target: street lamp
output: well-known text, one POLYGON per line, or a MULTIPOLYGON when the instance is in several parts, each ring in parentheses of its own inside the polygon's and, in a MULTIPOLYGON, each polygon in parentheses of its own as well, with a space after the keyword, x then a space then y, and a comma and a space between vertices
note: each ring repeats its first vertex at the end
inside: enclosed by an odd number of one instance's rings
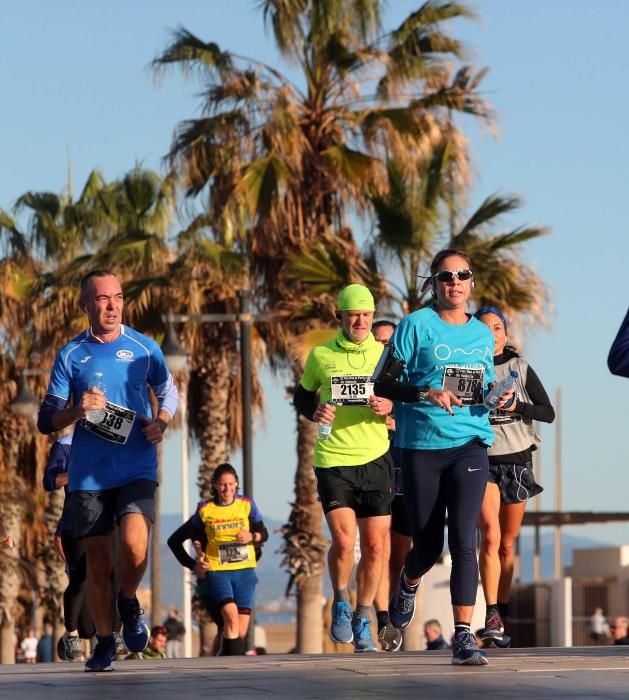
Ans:
MULTIPOLYGON (((188 492, 189 470, 187 400, 188 376, 183 379, 180 390, 181 442, 181 487, 182 491, 181 504, 183 522, 187 521, 190 516, 189 496, 188 492)), ((168 319, 168 330, 161 348, 171 373, 187 371, 188 361, 188 353, 180 344, 174 331, 172 320, 168 319)), ((191 572, 187 567, 183 567, 183 623, 185 628, 184 645, 184 657, 192 657, 191 629, 192 621, 191 582, 191 572)))
POLYGON ((15 398, 9 404, 10 409, 18 416, 26 418, 31 418, 37 413, 40 404, 39 400, 31 391, 26 380, 28 376, 41 373, 41 370, 23 370, 22 374, 22 378, 19 391, 15 398))

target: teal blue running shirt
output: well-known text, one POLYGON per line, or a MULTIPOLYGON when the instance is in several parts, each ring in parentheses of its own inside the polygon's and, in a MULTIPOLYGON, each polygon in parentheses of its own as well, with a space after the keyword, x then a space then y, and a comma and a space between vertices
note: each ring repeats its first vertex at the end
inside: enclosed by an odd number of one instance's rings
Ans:
POLYGON ((155 341, 127 326, 121 326, 121 335, 112 342, 102 343, 86 330, 62 348, 55 359, 45 402, 56 404, 56 408, 63 408, 69 399, 76 404, 89 386, 95 373, 102 373, 108 407, 107 415, 101 425, 87 424, 85 418, 76 424, 68 465, 69 491, 86 490, 104 490, 117 487, 138 479, 149 479, 157 481, 157 447, 150 444, 142 432, 143 424, 141 416, 152 417, 148 388, 149 384, 156 394, 160 407, 173 416, 178 404, 177 391, 160 348, 155 341))
POLYGON ((464 407, 453 407, 454 417, 443 408, 426 401, 405 404, 395 401, 394 412, 396 424, 395 447, 428 450, 458 447, 478 437, 488 447, 493 441, 494 435, 489 423, 489 411, 483 406, 483 399, 489 383, 495 381, 493 358, 494 354, 494 340, 489 327, 472 317, 463 325, 448 324, 440 318, 434 308, 430 307, 411 313, 399 323, 392 338, 396 355, 407 363, 401 382, 433 389, 450 389, 464 402, 464 407))

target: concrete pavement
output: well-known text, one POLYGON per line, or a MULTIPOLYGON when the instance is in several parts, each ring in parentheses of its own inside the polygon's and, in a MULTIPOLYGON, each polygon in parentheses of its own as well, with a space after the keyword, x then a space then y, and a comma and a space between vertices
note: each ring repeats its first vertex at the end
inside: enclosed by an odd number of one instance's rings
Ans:
POLYGON ((219 700, 254 700, 260 698, 343 700, 378 698, 485 698, 527 698, 629 698, 629 647, 587 647, 570 649, 533 649, 489 650, 490 665, 486 667, 453 667, 447 652, 352 655, 231 657, 153 661, 121 661, 113 673, 89 674, 83 672, 82 665, 62 664, 0 666, 0 700, 67 700, 77 698, 91 698, 103 700, 185 700, 210 697, 219 700))

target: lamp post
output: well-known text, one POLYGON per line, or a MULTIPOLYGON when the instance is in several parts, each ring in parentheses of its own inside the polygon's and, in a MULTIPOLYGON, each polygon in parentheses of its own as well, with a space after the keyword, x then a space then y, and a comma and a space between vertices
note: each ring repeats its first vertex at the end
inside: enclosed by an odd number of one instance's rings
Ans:
POLYGON ((27 377, 42 373, 41 369, 33 370, 26 369, 22 371, 22 379, 19 390, 16 396, 9 404, 10 409, 18 416, 26 418, 32 418, 37 412, 41 401, 31 392, 26 379, 27 377))
MULTIPOLYGON (((189 497, 188 489, 189 473, 187 399, 188 377, 186 372, 186 376, 182 383, 180 391, 181 439, 181 483, 182 495, 181 499, 182 519, 185 523, 190 516, 189 497)), ((161 347, 165 358, 172 373, 180 373, 187 369, 188 361, 188 354, 180 344, 174 331, 172 320, 169 317, 166 337, 161 347)), ((185 628, 184 645, 184 657, 192 657, 192 637, 191 572, 187 567, 183 567, 183 623, 185 628)))

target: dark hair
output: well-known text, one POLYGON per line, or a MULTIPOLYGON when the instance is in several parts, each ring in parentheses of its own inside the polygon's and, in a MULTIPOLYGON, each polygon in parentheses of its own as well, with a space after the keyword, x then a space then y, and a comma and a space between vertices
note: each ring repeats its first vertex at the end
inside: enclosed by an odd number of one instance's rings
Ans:
POLYGON ((80 297, 83 301, 87 293, 88 286, 91 279, 96 278, 108 277, 110 276, 117 277, 115 273, 108 269, 98 269, 92 271, 88 273, 81 279, 80 286, 80 297))
POLYGON ((157 637, 155 636, 160 635, 167 636, 168 635, 167 631, 165 627, 160 625, 156 625, 151 628, 150 632, 150 636, 153 637, 157 637))
POLYGON ((379 321, 375 321, 372 325, 372 330, 382 327, 389 326, 393 328, 395 331, 396 327, 396 323, 392 321, 388 320, 377 320, 379 321))
POLYGON ((228 474, 232 475, 236 480, 238 486, 239 479, 237 473, 235 469, 231 464, 227 463, 222 463, 217 466, 212 475, 211 482, 212 489, 215 499, 218 495, 215 487, 217 483, 221 476, 228 474))

